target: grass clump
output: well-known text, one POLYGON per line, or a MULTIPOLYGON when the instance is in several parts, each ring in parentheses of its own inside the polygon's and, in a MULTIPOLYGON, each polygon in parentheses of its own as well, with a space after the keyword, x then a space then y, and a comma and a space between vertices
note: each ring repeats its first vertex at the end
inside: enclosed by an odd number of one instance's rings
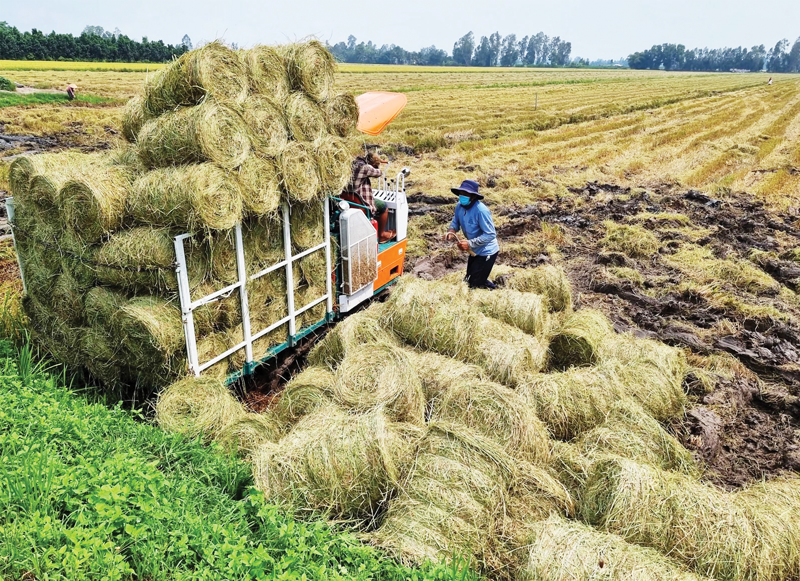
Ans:
POLYGON ((549 308, 554 311, 566 311, 572 309, 572 296, 571 285, 563 269, 553 265, 544 265, 533 269, 510 269, 506 272, 498 269, 499 278, 507 288, 521 292, 538 294, 547 298, 549 308))
POLYGON ((556 369, 566 369, 572 366, 578 367, 596 364, 600 359, 602 346, 615 337, 615 333, 608 318, 601 312, 590 309, 581 309, 568 316, 554 332, 549 348, 551 366, 556 369))
POLYGON ((156 407, 156 421, 165 431, 183 434, 191 438, 204 437, 212 441, 232 424, 245 417, 245 411, 224 383, 216 379, 188 377, 170 385, 160 394, 156 407))
POLYGON ((320 408, 327 407, 334 404, 332 400, 336 378, 332 372, 323 367, 310 366, 294 377, 286 384, 281 393, 280 398, 273 409, 284 430, 292 426, 304 416, 313 412, 320 408))
POLYGON ((769 293, 773 294, 779 290, 780 286, 773 278, 749 262, 735 259, 721 259, 714 257, 712 249, 690 245, 686 245, 675 253, 663 258, 667 264, 690 276, 696 281, 702 284, 712 283, 721 281, 729 283, 741 290, 758 293, 769 293))
POLYGON ((611 250, 621 252, 629 256, 639 258, 645 258, 650 257, 657 253, 660 245, 659 241, 653 233, 641 226, 637 225, 628 225, 618 224, 612 221, 605 221, 604 225, 606 229, 606 235, 601 241, 601 245, 611 250))
POLYGON ((16 92, 16 84, 4 77, 0 76, 0 91, 16 92))

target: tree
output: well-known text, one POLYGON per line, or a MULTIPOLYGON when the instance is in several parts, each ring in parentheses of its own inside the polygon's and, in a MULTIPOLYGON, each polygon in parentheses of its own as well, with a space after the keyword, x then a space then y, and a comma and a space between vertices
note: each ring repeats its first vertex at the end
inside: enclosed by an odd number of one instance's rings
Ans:
POLYGON ((104 31, 103 27, 99 26, 86 26, 81 34, 89 35, 93 35, 103 37, 104 31))
POLYGON ((487 67, 492 65, 492 49, 489 40, 486 36, 482 36, 479 44, 474 54, 473 59, 474 65, 487 67))
POLYGON ((181 44, 181 46, 186 48, 187 50, 191 50, 192 48, 192 42, 188 34, 185 34, 182 39, 181 44))
POLYGON ((500 61, 501 65, 505 67, 510 67, 515 65, 519 57, 519 51, 516 38, 516 34, 509 34, 504 38, 502 45, 500 61))
POLYGON ((767 70, 770 72, 785 72, 788 64, 788 54, 785 52, 788 45, 788 39, 782 39, 775 44, 777 45, 769 52, 767 70))
POLYGON ((453 59, 457 64, 461 64, 467 66, 471 65, 475 46, 474 36, 472 30, 462 37, 454 44, 453 51, 453 59))
POLYGON ((519 55, 518 57, 522 64, 528 64, 525 59, 529 38, 527 35, 519 41, 517 50, 519 55))
POLYGON ((800 38, 798 38, 793 45, 787 57, 787 72, 795 73, 800 72, 800 38))
POLYGON ((499 63, 499 59, 501 48, 501 37, 498 31, 489 36, 489 45, 491 53, 491 58, 489 66, 497 66, 499 63))

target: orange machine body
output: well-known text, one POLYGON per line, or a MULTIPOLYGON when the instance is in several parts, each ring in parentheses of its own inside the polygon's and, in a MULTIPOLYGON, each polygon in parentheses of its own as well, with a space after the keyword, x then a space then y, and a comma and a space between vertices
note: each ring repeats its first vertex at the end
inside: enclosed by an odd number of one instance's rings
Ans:
POLYGON ((373 288, 377 291, 396 278, 402 275, 406 253, 407 243, 407 238, 397 243, 383 244, 379 245, 378 264, 378 275, 373 288))

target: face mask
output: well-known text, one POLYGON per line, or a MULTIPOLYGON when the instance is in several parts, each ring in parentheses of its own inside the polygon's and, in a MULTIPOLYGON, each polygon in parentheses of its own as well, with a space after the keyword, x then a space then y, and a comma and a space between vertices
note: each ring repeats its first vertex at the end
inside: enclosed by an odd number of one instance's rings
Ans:
POLYGON ((471 202, 471 197, 469 196, 463 195, 459 195, 459 203, 463 206, 468 206, 471 202))

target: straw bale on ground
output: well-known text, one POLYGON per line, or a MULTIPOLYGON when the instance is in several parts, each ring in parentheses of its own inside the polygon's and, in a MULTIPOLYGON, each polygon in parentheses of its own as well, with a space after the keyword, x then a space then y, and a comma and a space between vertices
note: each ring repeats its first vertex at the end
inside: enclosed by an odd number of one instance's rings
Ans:
POLYGON ((608 318, 601 312, 591 309, 582 309, 569 315, 554 333, 550 345, 550 361, 553 368, 563 370, 573 366, 577 367, 594 365, 598 363, 604 343, 614 338, 615 333, 608 318))
POLYGON ((277 445, 262 447, 255 451, 253 462, 255 484, 271 502, 292 505, 301 512, 316 511, 327 513, 329 517, 370 522, 379 514, 384 504, 392 495, 401 477, 401 463, 413 446, 413 442, 379 410, 364 415, 352 415, 334 407, 325 407, 306 415, 296 425, 277 445))
POLYGON ((455 358, 465 362, 480 365, 493 380, 512 387, 524 381, 528 375, 536 373, 544 366, 547 351, 538 340, 514 327, 487 317, 465 302, 462 297, 453 297, 453 287, 447 284, 423 281, 406 276, 401 278, 388 301, 388 306, 382 321, 408 344, 455 358))
POLYGON ((450 390, 467 383, 485 381, 484 371, 478 366, 464 363, 436 353, 406 348, 406 353, 420 379, 425 396, 430 406, 434 405, 438 399, 442 397, 450 390))
POLYGON ((209 96, 221 101, 240 102, 246 96, 248 89, 248 78, 243 64, 236 53, 219 42, 215 41, 195 50, 186 53, 160 71, 148 78, 145 85, 145 100, 144 105, 148 113, 154 116, 182 107, 198 105, 209 96))
POLYGON ((536 416, 532 408, 514 391, 496 383, 485 381, 466 382, 453 386, 437 401, 432 404, 431 421, 447 421, 464 425, 501 444, 509 455, 532 462, 547 462, 550 454, 550 438, 546 426, 536 416))
POLYGON ((592 467, 580 502, 580 514, 584 520, 605 530, 619 535, 630 542, 652 547, 693 568, 698 573, 723 580, 765 578, 758 575, 758 571, 771 565, 759 563, 756 548, 756 532, 746 512, 734 503, 730 495, 712 486, 701 483, 688 476, 623 459, 607 459, 596 462, 592 467))
POLYGON ((219 433, 216 439, 221 445, 229 451, 247 457, 251 456, 254 452, 266 443, 279 441, 280 431, 277 419, 270 413, 256 413, 246 412, 242 416, 225 426, 219 433))
POLYGON ((655 550, 631 544, 616 535, 600 532, 583 524, 556 517, 532 524, 530 528, 530 543, 525 549, 525 564, 516 577, 519 581, 592 581, 599 579, 614 581, 698 581, 702 578, 685 570, 679 565, 655 550))
POLYGON ((504 284, 508 288, 522 292, 538 294, 546 297, 550 308, 555 311, 572 311, 572 294, 570 282, 562 267, 551 265, 543 265, 533 269, 497 268, 496 275, 504 284))
POLYGON ((243 200, 241 188, 236 178, 213 164, 203 163, 195 165, 157 169, 141 176, 134 183, 127 202, 127 212, 141 224, 155 226, 172 226, 191 232, 204 228, 212 230, 230 230, 241 220, 243 212, 243 200))
POLYGON ((514 463, 497 444, 461 426, 440 422, 431 424, 421 442, 413 464, 401 486, 398 496, 391 501, 383 524, 372 536, 372 541, 406 563, 419 564, 427 560, 439 561, 449 559, 456 555, 474 558, 480 563, 488 559, 497 514, 505 502, 507 488, 515 474, 514 463))
POLYGON ((227 106, 213 100, 207 100, 199 105, 166 113, 145 123, 138 135, 138 149, 140 158, 145 165, 151 168, 210 161, 224 169, 231 170, 241 165, 250 153, 251 145, 247 124, 238 112, 227 106))
POLYGON ((425 399, 420 381, 407 356, 402 348, 383 342, 362 344, 347 353, 336 370, 333 397, 338 404, 358 412, 367 412, 380 407, 392 421, 405 422, 421 426, 425 424, 425 399))
POLYGON ((284 387, 277 402, 274 407, 274 411, 281 424, 283 430, 294 425, 298 420, 320 408, 333 405, 332 399, 334 390, 335 375, 325 367, 311 366, 294 376, 284 387))
POLYGON ((223 382, 217 379, 200 377, 188 377, 170 385, 160 394, 156 406, 156 422, 166 431, 180 433, 191 438, 202 437, 215 440, 232 423, 246 417, 244 408, 233 395, 223 382))
POLYGON ((472 303, 484 314, 488 316, 514 326, 531 335, 543 339, 549 331, 550 322, 549 311, 547 301, 543 296, 511 290, 499 289, 492 291, 475 289, 468 294, 472 303))

